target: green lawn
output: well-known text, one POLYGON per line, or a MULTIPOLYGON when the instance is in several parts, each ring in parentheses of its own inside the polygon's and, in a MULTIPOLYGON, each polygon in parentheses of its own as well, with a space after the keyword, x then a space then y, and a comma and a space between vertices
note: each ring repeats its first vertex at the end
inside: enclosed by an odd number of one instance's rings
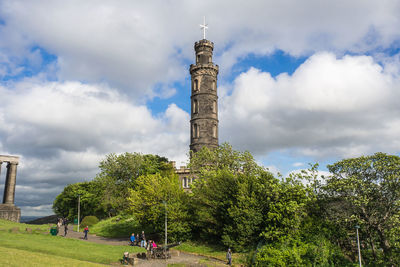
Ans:
MULTIPOLYGON (((145 250, 138 247, 122 246, 116 246, 92 243, 93 242, 82 242, 81 240, 71 239, 67 239, 60 236, 55 236, 40 234, 39 233, 29 234, 24 231, 26 226, 26 225, 0 221, 0 229, 4 229, 0 233, 0 247, 5 248, 11 248, 29 252, 40 253, 56 256, 66 257, 72 259, 107 264, 114 262, 117 262, 122 258, 123 252, 127 251, 132 252, 144 252, 145 250), (23 231, 20 233, 13 233, 7 229, 18 227, 23 231)), ((48 226, 46 225, 42 228, 47 231, 48 226)), ((1 263, 0 266, 4 266, 1 263)))
POLYGON ((16 227, 19 228, 19 231, 22 232, 26 231, 26 228, 29 228, 33 230, 33 231, 42 232, 48 232, 51 226, 55 226, 55 224, 49 225, 48 224, 42 225, 33 225, 21 223, 12 222, 7 220, 0 219, 0 231, 3 230, 11 230, 11 229, 16 227))
POLYGON ((11 267, 18 266, 36 266, 40 267, 55 266, 75 267, 82 266, 103 266, 105 265, 82 261, 64 257, 45 254, 44 253, 34 252, 10 248, 5 248, 0 246, 0 266, 7 266, 11 267))
MULTIPOLYGON (((192 253, 221 260, 226 261, 226 251, 221 248, 204 244, 201 244, 193 242, 185 242, 180 245, 176 247, 172 248, 180 251, 192 253)), ((232 253, 233 263, 239 264, 245 264, 246 260, 246 254, 242 253, 232 253)))
POLYGON ((145 231, 148 229, 141 229, 137 222, 133 218, 125 217, 115 217, 103 220, 94 225, 90 229, 90 233, 105 237, 130 237, 132 233, 136 233, 143 230, 145 231), (117 222, 117 218, 119 219, 117 222))

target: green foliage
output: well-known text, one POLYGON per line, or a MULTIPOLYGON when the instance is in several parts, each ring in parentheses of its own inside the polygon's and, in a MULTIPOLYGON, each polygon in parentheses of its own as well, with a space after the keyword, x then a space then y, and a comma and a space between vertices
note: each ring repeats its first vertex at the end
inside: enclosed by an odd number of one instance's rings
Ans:
POLYGON ((300 183, 295 183, 291 180, 282 183, 265 169, 257 165, 250 153, 246 152, 242 153, 233 150, 231 146, 224 144, 212 151, 205 148, 192 156, 191 164, 197 171, 199 177, 192 188, 192 196, 194 232, 200 233, 200 238, 216 243, 221 242, 225 245, 233 248, 238 251, 255 246, 261 238, 274 242, 287 235, 299 225, 295 223, 304 214, 303 209, 304 203, 307 199, 305 191, 300 183))
POLYGON ((103 193, 103 189, 100 184, 92 181, 93 182, 83 182, 79 183, 71 184, 65 187, 62 193, 57 196, 53 204, 53 209, 55 213, 61 217, 67 217, 71 221, 77 217, 78 211, 78 195, 80 195, 81 214, 81 218, 93 214, 102 218, 105 216, 105 212, 99 204, 103 193))
POLYGON ((187 208, 188 196, 181 187, 179 180, 176 174, 172 170, 168 173, 160 174, 161 173, 144 175, 137 178, 135 188, 128 190, 130 194, 128 198, 130 205, 130 211, 137 219, 141 225, 149 229, 150 233, 158 233, 161 240, 161 233, 164 233, 165 212, 167 212, 168 220, 168 239, 173 242, 186 240, 190 234, 189 218, 187 208))
POLYGON ((161 173, 169 173, 172 169, 172 165, 168 163, 168 159, 157 155, 145 155, 138 153, 126 153, 121 155, 111 154, 107 155, 106 159, 100 162, 100 172, 94 180, 101 184, 103 188, 107 188, 102 196, 101 203, 104 210, 114 210, 118 213, 125 211, 129 208, 129 202, 127 198, 129 197, 129 190, 136 186, 136 179, 141 176, 150 174, 161 173))
POLYGON ((339 228, 348 233, 352 233, 354 237, 345 239, 340 235, 341 247, 351 255, 356 253, 355 234, 355 225, 359 225, 361 241, 367 252, 364 256, 367 262, 380 263, 383 255, 384 262, 391 264, 398 264, 400 259, 395 256, 397 248, 395 246, 397 238, 393 239, 393 235, 400 226, 400 220, 398 219, 400 212, 400 157, 387 155, 383 153, 377 153, 371 156, 368 156, 343 160, 328 166, 328 168, 333 175, 326 179, 326 185, 321 187, 321 202, 324 206, 326 212, 325 216, 339 228))
POLYGON ((100 172, 93 181, 71 184, 65 187, 62 193, 57 196, 53 204, 53 209, 56 214, 62 217, 67 217, 71 220, 77 217, 78 195, 81 195, 81 218, 88 215, 94 215, 99 218, 103 218, 125 212, 129 207, 129 203, 127 199, 130 188, 134 188, 136 179, 142 175, 158 173, 168 173, 173 169, 166 158, 155 155, 145 155, 138 153, 126 153, 121 155, 111 154, 107 155, 105 159, 99 164, 100 172))
POLYGON ((98 223, 99 221, 99 219, 95 216, 86 216, 86 218, 85 216, 81 222, 81 225, 84 226, 92 226, 98 223))
POLYGON ((126 216, 118 215, 118 216, 106 219, 101 221, 95 225, 90 229, 91 233, 99 236, 108 237, 129 237, 133 233, 138 233, 143 230, 147 230, 140 226, 137 220, 132 216, 126 216))

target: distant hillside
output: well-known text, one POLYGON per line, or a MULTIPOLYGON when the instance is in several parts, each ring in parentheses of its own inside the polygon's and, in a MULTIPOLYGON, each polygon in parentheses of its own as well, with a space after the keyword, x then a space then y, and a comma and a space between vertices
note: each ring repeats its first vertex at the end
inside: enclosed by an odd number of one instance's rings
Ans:
POLYGON ((48 216, 40 218, 30 221, 26 222, 28 224, 44 224, 53 223, 57 223, 57 220, 58 216, 56 215, 52 215, 48 216))

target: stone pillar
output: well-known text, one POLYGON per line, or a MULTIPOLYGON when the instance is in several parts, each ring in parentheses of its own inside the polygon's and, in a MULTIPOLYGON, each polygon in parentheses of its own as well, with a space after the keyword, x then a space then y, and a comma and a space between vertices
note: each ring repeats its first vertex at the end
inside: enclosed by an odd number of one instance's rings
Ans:
POLYGON ((7 166, 6 183, 5 183, 3 200, 3 204, 6 204, 13 205, 14 203, 15 190, 16 182, 17 163, 13 162, 9 162, 7 166))

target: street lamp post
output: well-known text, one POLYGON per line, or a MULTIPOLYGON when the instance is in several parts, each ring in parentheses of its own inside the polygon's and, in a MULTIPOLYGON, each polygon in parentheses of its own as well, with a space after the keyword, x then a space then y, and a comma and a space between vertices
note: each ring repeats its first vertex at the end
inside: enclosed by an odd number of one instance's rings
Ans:
POLYGON ((80 194, 78 194, 78 228, 77 229, 79 230, 77 230, 79 233, 80 221, 80 194))
POLYGON ((361 258, 360 246, 359 237, 358 229, 361 227, 357 225, 355 227, 356 229, 357 237, 358 253, 359 262, 359 266, 362 267, 361 258))
POLYGON ((165 246, 167 246, 167 203, 168 202, 164 201, 165 209, 165 246))

